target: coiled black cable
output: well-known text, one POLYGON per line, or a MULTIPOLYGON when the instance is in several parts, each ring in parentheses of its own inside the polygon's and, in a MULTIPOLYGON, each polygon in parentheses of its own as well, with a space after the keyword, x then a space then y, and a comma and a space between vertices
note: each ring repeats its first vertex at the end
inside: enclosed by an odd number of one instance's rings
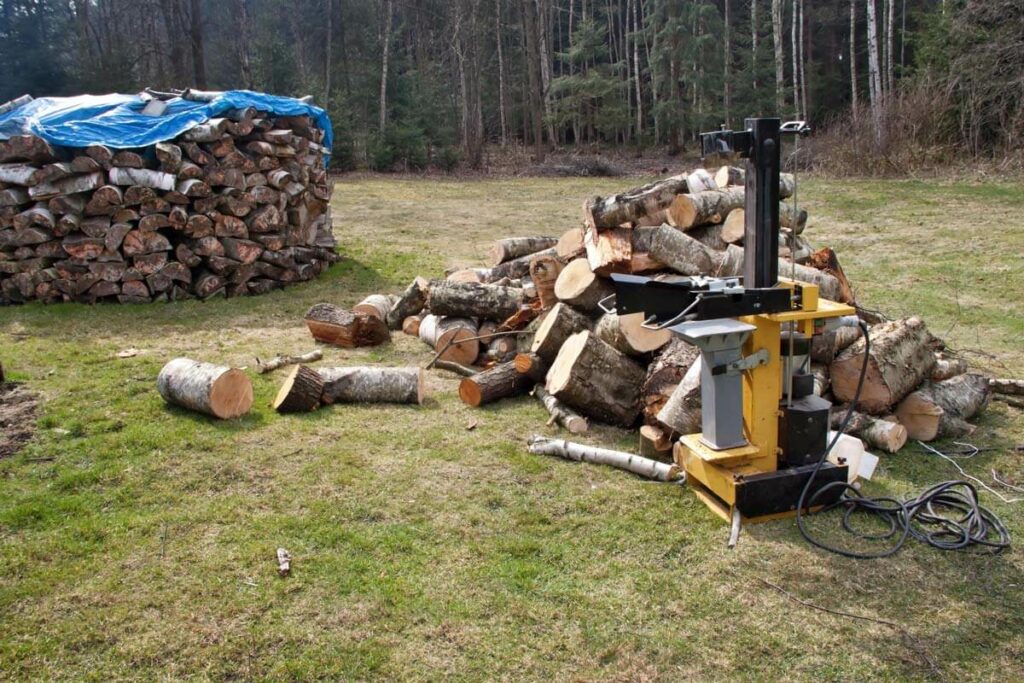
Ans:
POLYGON ((928 489, 914 499, 902 501, 889 497, 867 498, 847 482, 834 482, 824 485, 808 498, 813 482, 832 449, 851 421, 861 394, 866 376, 870 354, 870 337, 866 323, 860 320, 859 325, 865 341, 864 358, 853 399, 842 423, 817 463, 803 489, 798 503, 796 521, 803 537, 814 546, 842 556, 858 559, 875 559, 891 556, 900 550, 910 536, 939 550, 963 550, 977 545, 997 553, 1010 546, 1011 538, 1008 529, 996 515, 979 503, 977 490, 971 483, 961 480, 943 482, 928 489), (896 538, 894 543, 878 552, 859 552, 833 546, 814 537, 805 526, 804 518, 820 497, 837 488, 843 488, 842 496, 835 502, 823 507, 816 514, 843 507, 842 528, 857 538, 870 541, 883 541, 896 538), (856 512, 868 513, 883 521, 888 530, 871 535, 854 529, 851 520, 856 512))

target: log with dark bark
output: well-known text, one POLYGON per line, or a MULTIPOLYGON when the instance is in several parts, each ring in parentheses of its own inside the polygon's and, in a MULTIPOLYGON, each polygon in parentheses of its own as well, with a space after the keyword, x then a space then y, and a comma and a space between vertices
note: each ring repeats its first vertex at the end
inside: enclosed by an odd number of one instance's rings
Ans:
POLYGON ((324 386, 324 381, 315 369, 299 364, 287 376, 273 402, 272 406, 278 413, 290 413, 309 412, 319 407, 324 386))
POLYGON ((357 367, 337 367, 320 369, 319 374, 323 381, 322 403, 326 405, 337 403, 377 403, 422 404, 424 396, 424 375, 422 369, 414 367, 357 367))
MULTIPOLYGON (((930 336, 923 322, 916 317, 881 324, 872 328, 870 335, 870 353, 865 381, 857 406, 861 411, 876 415, 886 413, 931 375, 936 359, 929 345, 930 336)), ((865 344, 862 338, 840 353, 830 366, 830 375, 833 393, 841 401, 848 402, 853 400, 865 354, 865 344)))
POLYGON ((375 346, 390 340, 390 333, 385 323, 376 317, 357 313, 326 303, 319 303, 310 308, 305 315, 305 322, 313 337, 322 342, 344 347, 375 346))
POLYGON ((390 329, 395 330, 402 328, 405 320, 420 313, 425 307, 429 289, 429 283, 425 278, 417 277, 397 299, 387 314, 386 321, 390 329))
POLYGON ((527 375, 519 373, 514 362, 506 362, 494 366, 489 369, 462 380, 459 386, 459 396, 463 403, 475 407, 487 404, 501 399, 526 393, 535 383, 533 379, 527 375))
POLYGON ((167 363, 160 372, 157 379, 157 389, 166 402, 223 419, 237 418, 248 412, 252 405, 253 395, 251 381, 241 370, 183 358, 177 358, 167 363))
POLYGON ((523 289, 494 285, 467 283, 455 283, 443 280, 431 281, 427 305, 431 312, 436 315, 486 319, 502 321, 516 313, 524 301, 523 289))
POLYGON ((635 423, 640 411, 640 390, 645 374, 644 369, 631 359, 600 340, 590 331, 585 330, 572 335, 562 345, 547 375, 546 388, 552 395, 576 409, 601 421, 628 427, 635 423))

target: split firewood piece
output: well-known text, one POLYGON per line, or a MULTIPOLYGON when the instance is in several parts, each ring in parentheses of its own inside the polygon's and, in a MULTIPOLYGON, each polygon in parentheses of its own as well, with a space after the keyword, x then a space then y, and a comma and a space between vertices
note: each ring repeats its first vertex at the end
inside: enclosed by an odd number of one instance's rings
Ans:
POLYGON ((517 353, 513 360, 516 370, 522 374, 529 376, 533 381, 543 383, 550 366, 548 362, 535 353, 527 352, 517 353))
POLYGON ((429 289, 429 283, 425 278, 417 277, 397 299, 387 314, 386 321, 390 329, 395 330, 404 327, 404 323, 407 319, 420 313, 425 307, 429 289))
POLYGON ((265 363, 261 362, 257 359, 258 365, 258 370, 260 374, 265 374, 286 366, 314 362, 323 358, 322 350, 316 349, 307 353, 295 356, 285 355, 278 355, 271 359, 265 363))
POLYGON ((542 384, 537 384, 534 388, 533 393, 550 415, 549 424, 556 423, 561 427, 574 434, 584 433, 588 431, 589 425, 586 419, 561 402, 547 391, 542 384))
POLYGON ((928 441, 942 437, 958 437, 973 433, 975 427, 966 421, 984 410, 990 400, 992 391, 988 379, 981 375, 968 373, 939 382, 928 382, 905 397, 895 410, 896 417, 907 429, 910 439, 928 441))
POLYGON ((1005 395, 1024 396, 1024 380, 1020 379, 1002 379, 994 378, 989 380, 989 384, 993 391, 998 394, 1005 395))
POLYGON ((678 195, 666 209, 666 222, 675 227, 685 229, 709 223, 721 223, 729 213, 744 206, 745 193, 743 187, 730 187, 722 190, 714 190, 678 195))
POLYGON ((690 369, 699 357, 699 350, 694 346, 675 336, 670 342, 659 351, 648 367, 646 377, 641 390, 641 401, 645 422, 649 424, 657 423, 657 416, 690 369))
POLYGON ((561 301, 580 310, 589 312, 598 310, 598 305, 602 300, 611 296, 614 292, 614 288, 611 282, 593 272, 586 259, 576 259, 564 267, 556 280, 554 291, 555 296, 561 301))
POLYGON ((667 427, 677 434, 684 435, 700 431, 702 419, 701 409, 702 405, 700 388, 702 369, 702 362, 699 355, 693 362, 656 416, 657 422, 667 427))
POLYGON ((961 358, 951 357, 941 353, 936 353, 936 364, 931 373, 930 380, 934 382, 939 382, 967 372, 968 368, 967 362, 961 358))
POLYGON ((535 254, 540 251, 549 249, 556 246, 559 238, 544 236, 533 236, 531 237, 519 237, 507 238, 496 241, 489 251, 489 266, 496 266, 507 261, 521 257, 535 254))
POLYGON ((527 393, 535 383, 533 379, 517 371, 514 362, 501 363, 475 375, 464 378, 459 384, 459 396, 463 403, 476 407, 490 403, 501 399, 527 393))
POLYGON ((452 361, 437 360, 433 362, 433 368, 437 369, 446 370, 465 377, 470 377, 480 373, 478 370, 474 368, 465 366, 452 361))
MULTIPOLYGON (((855 297, 853 289, 845 274, 836 254, 831 248, 825 247, 810 254, 806 265, 834 277, 838 282, 840 290, 839 300, 843 302, 855 302, 855 297)), ((783 270, 780 266, 780 275, 783 270)))
POLYGON ((278 567, 278 574, 283 577, 290 574, 291 562, 291 555, 285 548, 278 548, 276 552, 278 567))
POLYGON ((130 186, 134 185, 167 191, 175 190, 177 179, 174 174, 145 169, 114 167, 108 171, 110 182, 115 185, 130 186))
POLYGON ((586 256, 592 270, 596 273, 603 275, 607 275, 611 273, 629 273, 632 265, 632 243, 631 230, 622 228, 607 229, 599 231, 588 227, 584 233, 584 244, 586 251, 586 256))
POLYGON ((410 336, 418 336, 421 323, 423 318, 418 315, 413 315, 405 318, 402 322, 401 328, 403 333, 410 336))
MULTIPOLYGON (((935 357, 929 345, 930 336, 924 323, 918 317, 881 323, 872 328, 870 343, 871 350, 866 377, 857 407, 870 414, 884 414, 930 376, 935 363, 935 357)), ((840 401, 848 402, 853 400, 865 352, 864 340, 860 339, 840 354, 831 365, 829 371, 833 392, 840 401)))
POLYGON ((559 303, 547 313, 534 334, 533 342, 529 350, 549 363, 553 361, 568 338, 579 331, 592 329, 593 323, 589 318, 564 303, 559 303))
POLYGON ((378 319, 386 323, 388 315, 396 302, 397 297, 390 295, 373 294, 368 296, 352 308, 353 313, 369 315, 378 319))
POLYGON ((557 256, 563 261, 569 261, 583 255, 585 251, 584 240, 584 231, 580 226, 569 230, 562 234, 555 247, 557 256))
POLYGON ((319 407, 324 386, 324 381, 316 370, 300 364, 293 368, 284 381, 271 406, 279 413, 292 413, 309 412, 319 407))
POLYGON ((594 197, 584 202, 583 208, 584 222, 588 227, 600 229, 613 228, 636 221, 650 213, 663 209, 679 194, 688 191, 686 174, 681 174, 630 190, 624 193, 606 198, 594 197))
POLYGON ((699 168, 687 175, 687 190, 689 194, 724 189, 719 187, 714 176, 705 169, 699 168))
POLYGON ((478 327, 472 319, 452 317, 441 317, 427 314, 422 320, 418 331, 420 339, 439 354, 438 359, 452 361, 465 365, 472 364, 479 355, 478 327))
MULTIPOLYGON (((851 417, 845 432, 861 439, 868 447, 882 450, 888 453, 895 453, 905 445, 909 437, 907 428, 898 421, 880 418, 855 411, 851 417)), ((831 425, 833 429, 839 429, 846 417, 849 409, 849 405, 841 405, 832 407, 831 418, 831 425)))
MULTIPOLYGON (((741 186, 745 185, 745 169, 731 166, 722 166, 715 174, 715 180, 719 188, 723 189, 729 186, 737 185, 741 186)), ((796 187, 795 175, 783 173, 780 176, 780 191, 779 196, 781 200, 792 196, 796 187)))
POLYGON ((518 311, 524 300, 523 289, 495 285, 468 283, 455 283, 443 280, 436 280, 431 283, 428 299, 428 307, 433 315, 486 319, 500 321, 507 319, 518 311))
MULTIPOLYGON (((665 269, 665 265, 650 255, 651 243, 655 234, 655 227, 637 227, 630 232, 632 241, 630 271, 632 273, 640 273, 648 271, 660 271, 665 269)), ((726 248, 723 243, 722 249, 726 248)))
POLYGON ((344 347, 374 346, 390 340, 390 333, 385 323, 376 317, 357 313, 326 303, 320 303, 311 307, 305 316, 305 321, 314 339, 322 342, 344 347))
POLYGON ((321 368, 319 373, 324 383, 321 400, 326 405, 337 403, 378 403, 421 404, 424 397, 424 374, 422 369, 415 367, 356 367, 345 367, 321 368))
POLYGON ((638 433, 638 449, 641 456, 660 461, 672 461, 672 442, 668 433, 660 427, 653 425, 642 425, 638 433))
POLYGON ((606 465, 625 470, 649 479, 666 482, 670 482, 682 479, 685 475, 679 466, 660 462, 633 454, 535 435, 529 438, 529 453, 556 456, 575 461, 606 465))
POLYGON ((555 305, 558 301, 554 291, 556 281, 563 268, 562 262, 554 256, 539 256, 532 260, 530 266, 530 278, 536 290, 537 297, 540 301, 542 309, 546 310, 555 305))
POLYGON ((644 313, 636 313, 620 316, 613 311, 603 315, 598 321, 594 328, 596 336, 622 353, 633 356, 643 356, 656 350, 667 344, 672 339, 672 334, 668 329, 656 330, 644 327, 644 313))
POLYGON ((546 388, 552 395, 574 408, 602 421, 627 427, 635 423, 640 411, 640 388, 646 375, 644 369, 634 361, 599 339, 588 329, 570 336, 561 347, 547 375, 546 388))
POLYGON ((252 385, 247 375, 241 370, 183 358, 177 358, 167 363, 160 372, 157 379, 157 389, 166 402, 223 419, 232 419, 247 414, 253 402, 252 385))

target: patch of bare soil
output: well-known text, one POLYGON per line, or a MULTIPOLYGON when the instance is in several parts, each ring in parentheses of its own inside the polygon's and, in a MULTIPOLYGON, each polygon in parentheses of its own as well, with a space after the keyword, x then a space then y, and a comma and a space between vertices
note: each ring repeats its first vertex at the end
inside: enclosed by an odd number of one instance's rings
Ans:
POLYGON ((36 418, 37 396, 20 383, 8 382, 0 384, 0 458, 8 457, 17 453, 32 437, 36 428, 36 418))

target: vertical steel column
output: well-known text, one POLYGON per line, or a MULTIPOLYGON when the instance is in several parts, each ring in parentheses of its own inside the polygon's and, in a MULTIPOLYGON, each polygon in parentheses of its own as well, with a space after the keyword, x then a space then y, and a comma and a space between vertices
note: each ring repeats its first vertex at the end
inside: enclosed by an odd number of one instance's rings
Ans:
POLYGON ((745 126, 751 136, 749 155, 746 162, 745 185, 744 286, 748 288, 761 288, 774 287, 778 282, 779 232, 779 195, 781 142, 780 135, 780 118, 752 118, 745 121, 745 126))

